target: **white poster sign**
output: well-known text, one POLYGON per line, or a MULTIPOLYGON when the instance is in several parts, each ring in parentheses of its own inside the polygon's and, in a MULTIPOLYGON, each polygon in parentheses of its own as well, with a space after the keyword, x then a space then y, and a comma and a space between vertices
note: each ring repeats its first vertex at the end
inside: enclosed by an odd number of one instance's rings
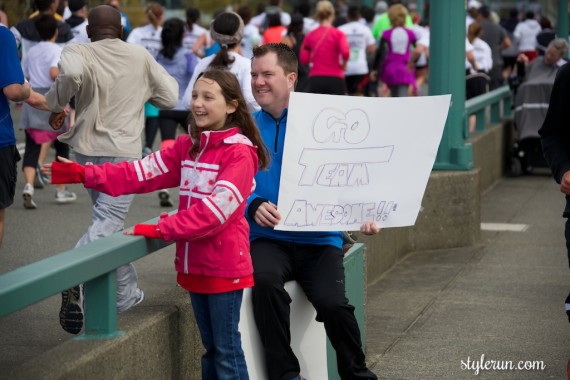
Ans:
POLYGON ((414 225, 421 206, 421 202, 436 156, 450 105, 451 95, 390 98, 373 98, 297 93, 293 93, 290 98, 278 206, 282 218, 276 229, 294 231, 345 231, 358 230, 363 222, 374 219, 381 228, 414 225))

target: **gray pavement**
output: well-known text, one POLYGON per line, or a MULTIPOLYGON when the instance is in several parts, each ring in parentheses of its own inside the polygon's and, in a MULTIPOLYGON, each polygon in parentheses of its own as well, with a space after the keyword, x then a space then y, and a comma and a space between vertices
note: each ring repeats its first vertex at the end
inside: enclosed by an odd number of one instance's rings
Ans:
POLYGON ((570 289, 569 274, 564 242, 562 212, 564 200, 550 176, 537 174, 518 178, 505 178, 482 197, 482 223, 504 223, 503 228, 521 224, 529 226, 525 232, 483 231, 481 241, 473 247, 412 253, 368 289, 367 314, 367 360, 382 379, 469 379, 474 377, 490 379, 566 379, 566 367, 570 354, 570 330, 562 302, 570 289), (484 368, 510 368, 509 360, 518 368, 520 360, 541 363, 520 363, 529 367, 544 366, 542 370, 479 370, 482 356, 484 368))
MULTIPOLYGON (((486 379, 566 379, 566 365, 569 358, 570 329, 563 308, 563 301, 570 287, 561 216, 564 200, 552 178, 544 174, 539 173, 529 176, 504 179, 482 196, 482 223, 502 223, 501 229, 525 224, 528 228, 521 232, 484 230, 479 243, 472 247, 411 253, 368 289, 366 316, 366 345, 368 365, 383 379, 470 379, 474 377, 486 379), (535 370, 491 369, 508 365, 512 365, 545 366, 535 370), (482 362, 489 370, 478 370, 482 362)), ((35 191, 38 210, 25 210, 21 203, 22 181, 20 176, 14 205, 8 209, 4 244, 0 252, 0 274, 72 248, 90 223, 90 201, 81 186, 73 185, 79 199, 73 204, 59 205, 54 202, 52 188, 35 191)), ((54 296, 0 320, 0 380, 6 371, 55 348, 73 337, 61 330, 58 322, 59 296, 54 296)), ((167 294, 177 291, 173 266, 173 246, 136 262, 141 286, 147 296, 139 309, 163 304, 167 294)), ((127 220, 126 226, 152 218, 161 213, 156 193, 136 197, 127 220)), ((119 317, 119 328, 128 324, 131 310, 119 317)))

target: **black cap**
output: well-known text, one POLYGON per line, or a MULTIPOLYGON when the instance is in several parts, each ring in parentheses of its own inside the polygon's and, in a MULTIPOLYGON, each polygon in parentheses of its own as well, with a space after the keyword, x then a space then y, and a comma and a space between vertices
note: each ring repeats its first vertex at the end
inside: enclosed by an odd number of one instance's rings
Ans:
POLYGON ((88 5, 87 0, 68 0, 68 6, 70 11, 73 12, 79 11, 79 10, 88 5))

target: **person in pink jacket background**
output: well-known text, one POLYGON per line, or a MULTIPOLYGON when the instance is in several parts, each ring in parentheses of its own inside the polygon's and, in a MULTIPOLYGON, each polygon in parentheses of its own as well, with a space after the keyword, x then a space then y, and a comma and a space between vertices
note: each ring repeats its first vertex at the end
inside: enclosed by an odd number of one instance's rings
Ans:
POLYGON ((84 183, 86 187, 115 196, 123 194, 146 193, 180 185, 179 212, 173 215, 162 214, 157 225, 139 224, 125 233, 176 242, 175 266, 178 284, 188 291, 206 352, 202 358, 202 379, 249 378, 238 327, 243 289, 253 286, 253 269, 250 255, 249 228, 244 213, 247 199, 255 187, 253 178, 259 168, 264 169, 268 164, 269 156, 245 102, 238 82, 234 74, 221 70, 210 70, 203 73, 195 83, 192 93, 189 135, 180 135, 173 145, 154 153, 139 161, 83 166, 66 159, 44 166, 44 171, 52 174, 52 183, 84 183))
POLYGON ((305 36, 300 52, 299 60, 301 64, 310 65, 308 87, 306 92, 323 94, 346 95, 346 90, 344 70, 350 55, 350 49, 346 35, 341 31, 332 25, 335 18, 335 14, 334 7, 330 1, 326 0, 320 0, 316 6, 316 17, 320 24, 318 28, 312 31, 305 36))

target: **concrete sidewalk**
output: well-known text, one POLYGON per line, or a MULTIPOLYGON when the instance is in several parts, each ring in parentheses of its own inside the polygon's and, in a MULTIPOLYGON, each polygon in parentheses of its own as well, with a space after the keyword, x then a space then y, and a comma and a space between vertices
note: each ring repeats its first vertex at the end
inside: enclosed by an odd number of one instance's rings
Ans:
POLYGON ((563 235, 564 221, 561 217, 564 200, 552 178, 546 174, 535 174, 531 176, 504 179, 482 196, 482 223, 505 223, 498 226, 485 226, 480 243, 474 247, 413 253, 409 255, 378 281, 369 287, 366 311, 367 361, 381 379, 471 379, 478 374, 477 378, 500 379, 521 379, 566 378, 566 367, 570 354, 570 330, 564 310, 564 300, 570 288, 568 265, 563 235), (527 227, 526 231, 488 231, 489 227, 508 228, 527 227))

